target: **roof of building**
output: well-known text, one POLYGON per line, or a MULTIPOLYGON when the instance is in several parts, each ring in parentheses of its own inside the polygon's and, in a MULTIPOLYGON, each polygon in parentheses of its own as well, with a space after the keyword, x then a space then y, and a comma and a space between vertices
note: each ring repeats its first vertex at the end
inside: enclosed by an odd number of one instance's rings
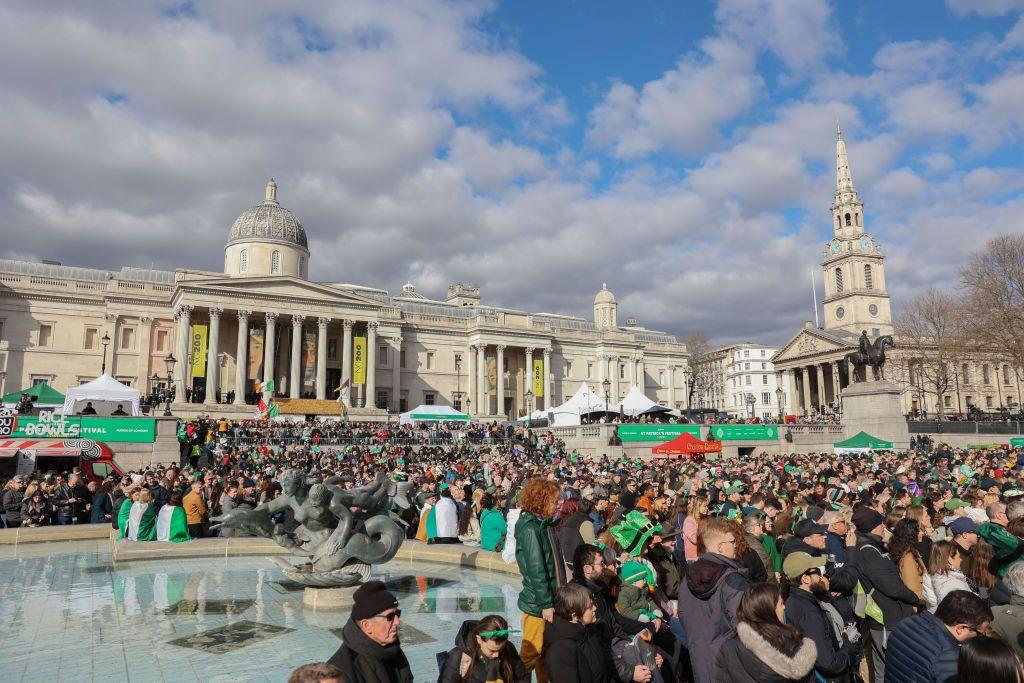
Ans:
POLYGON ((615 303, 615 297, 608 289, 606 283, 602 283, 602 289, 596 294, 594 302, 595 304, 604 303, 615 303))
POLYGON ((118 271, 112 271, 82 267, 66 266, 61 264, 4 259, 0 259, 0 271, 45 278, 57 278, 96 282, 105 282, 112 279, 163 284, 173 284, 175 280, 175 272, 143 268, 123 267, 118 271))
POLYGON ((281 206, 276 199, 277 186, 272 178, 266 186, 266 196, 264 201, 242 212, 233 223, 228 236, 228 245, 243 241, 266 240, 289 243, 308 251, 308 242, 304 228, 292 212, 281 206))

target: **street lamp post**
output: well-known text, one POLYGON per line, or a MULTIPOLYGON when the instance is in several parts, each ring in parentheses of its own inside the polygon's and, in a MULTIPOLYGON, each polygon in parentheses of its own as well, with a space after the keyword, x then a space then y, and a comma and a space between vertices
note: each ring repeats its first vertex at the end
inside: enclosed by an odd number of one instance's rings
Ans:
POLYGON ((607 378, 602 382, 602 386, 604 390, 605 402, 605 412, 608 413, 609 411, 609 391, 611 383, 607 378))
POLYGON ((167 399, 164 413, 162 414, 166 417, 170 417, 172 414, 170 408, 171 403, 174 398, 175 389, 173 383, 173 371, 177 361, 171 352, 164 360, 167 371, 167 376, 168 388, 166 392, 167 399))
POLYGON ((777 402, 780 422, 784 421, 784 400, 785 392, 780 386, 776 391, 777 402))
POLYGON ((528 389, 525 395, 527 412, 527 418, 531 423, 532 428, 532 404, 534 396, 532 390, 528 389))
POLYGON ((101 340, 103 348, 103 353, 101 369, 101 375, 106 373, 106 358, 107 348, 111 342, 111 339, 107 333, 105 333, 101 340))
POLYGON ((149 378, 150 384, 150 404, 154 412, 158 407, 160 402, 160 396, 157 384, 159 382, 160 378, 156 372, 154 371, 153 375, 149 378))
POLYGON ((753 419, 754 416, 754 407, 756 403, 756 398, 753 393, 748 392, 745 397, 745 401, 748 407, 748 416, 753 419))
POLYGON ((460 388, 461 368, 461 357, 456 355, 455 366, 457 378, 457 385, 455 395, 455 399, 456 409, 461 411, 461 403, 462 405, 460 388))

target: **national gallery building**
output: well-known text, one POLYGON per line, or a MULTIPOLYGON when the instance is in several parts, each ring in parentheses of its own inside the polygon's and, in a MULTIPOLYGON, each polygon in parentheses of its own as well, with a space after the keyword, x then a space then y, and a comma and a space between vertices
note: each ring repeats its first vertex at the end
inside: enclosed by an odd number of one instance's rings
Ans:
POLYGON ((45 381, 61 392, 90 380, 104 371, 147 394, 168 386, 168 355, 174 355, 175 413, 253 414, 256 382, 273 378, 284 414, 339 414, 339 390, 355 416, 405 411, 419 405, 446 405, 480 416, 518 416, 565 402, 585 381, 614 405, 636 384, 661 405, 685 410, 688 352, 674 336, 640 327, 631 318, 620 324, 615 297, 605 286, 595 296, 592 318, 528 312, 483 305, 479 286, 457 283, 449 287, 446 301, 428 300, 409 283, 397 294, 366 286, 309 281, 309 251, 305 229, 292 213, 279 204, 274 180, 266 185, 265 200, 240 214, 228 231, 223 274, 193 270, 158 271, 125 267, 117 272, 27 261, 0 260, 0 394, 45 381))

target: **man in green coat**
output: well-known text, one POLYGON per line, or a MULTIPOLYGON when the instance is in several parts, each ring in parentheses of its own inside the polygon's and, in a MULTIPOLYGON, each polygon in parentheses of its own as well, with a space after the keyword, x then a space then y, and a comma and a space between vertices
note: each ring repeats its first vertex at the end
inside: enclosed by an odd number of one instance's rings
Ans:
POLYGON ((996 502, 986 506, 986 512, 990 521, 979 525, 976 534, 983 539, 993 547, 998 563, 998 576, 1004 576, 1009 568, 1019 562, 1024 556, 1024 541, 1008 532, 1006 527, 1009 523, 1006 513, 1006 503, 996 502))

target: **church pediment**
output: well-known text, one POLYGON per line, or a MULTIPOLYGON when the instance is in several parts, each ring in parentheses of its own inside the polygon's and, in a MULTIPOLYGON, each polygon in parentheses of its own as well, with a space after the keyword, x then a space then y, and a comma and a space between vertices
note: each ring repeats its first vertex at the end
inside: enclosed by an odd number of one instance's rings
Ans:
POLYGON ((855 348, 855 344, 833 336, 826 332, 816 329, 804 328, 799 332, 787 343, 778 350, 772 359, 773 364, 777 364, 823 354, 827 354, 840 351, 845 352, 855 348))
POLYGON ((222 278, 179 282, 180 287, 209 294, 217 294, 232 297, 251 295, 267 298, 288 300, 289 299, 307 301, 312 299, 328 303, 365 307, 380 308, 381 302, 329 286, 288 277, 256 277, 254 278, 222 278))

